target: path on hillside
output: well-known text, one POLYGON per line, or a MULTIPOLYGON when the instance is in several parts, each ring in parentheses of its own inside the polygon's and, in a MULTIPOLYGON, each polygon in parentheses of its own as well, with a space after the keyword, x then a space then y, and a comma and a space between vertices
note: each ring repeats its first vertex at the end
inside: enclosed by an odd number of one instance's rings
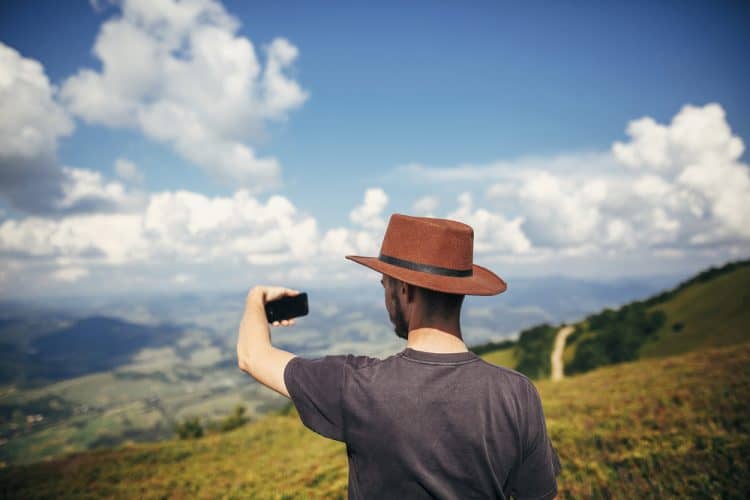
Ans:
POLYGON ((574 327, 570 326, 565 326, 558 331, 555 339, 555 343, 553 351, 551 355, 551 361, 552 375, 551 377, 553 381, 564 379, 563 366, 563 354, 567 337, 574 332, 574 327))

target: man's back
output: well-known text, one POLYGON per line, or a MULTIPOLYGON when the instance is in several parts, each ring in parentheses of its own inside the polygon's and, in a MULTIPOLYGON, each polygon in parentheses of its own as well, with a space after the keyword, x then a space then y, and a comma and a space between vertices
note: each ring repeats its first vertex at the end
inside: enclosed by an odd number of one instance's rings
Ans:
POLYGON ((559 463, 548 439, 540 402, 535 388, 526 377, 514 371, 488 364, 471 352, 443 354, 408 349, 384 360, 353 356, 331 356, 318 360, 293 359, 287 367, 284 381, 305 425, 323 435, 346 442, 350 468, 349 477, 349 498, 431 498, 503 498, 512 494, 519 498, 552 498, 556 493, 555 475, 559 470, 559 463))

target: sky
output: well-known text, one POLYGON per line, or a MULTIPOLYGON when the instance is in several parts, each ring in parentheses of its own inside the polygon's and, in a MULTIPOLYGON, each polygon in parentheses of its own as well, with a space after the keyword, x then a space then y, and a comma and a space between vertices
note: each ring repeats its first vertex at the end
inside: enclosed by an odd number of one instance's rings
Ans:
POLYGON ((558 275, 601 280, 670 274, 689 275, 706 267, 750 256, 750 178, 746 143, 750 135, 749 6, 744 2, 314 2, 128 0, 63 2, 31 0, 0 3, 0 298, 239 289, 263 282, 294 286, 350 287, 378 281, 379 277, 343 258, 346 254, 377 255, 390 213, 404 213, 461 220, 475 228, 474 260, 505 278, 558 275))

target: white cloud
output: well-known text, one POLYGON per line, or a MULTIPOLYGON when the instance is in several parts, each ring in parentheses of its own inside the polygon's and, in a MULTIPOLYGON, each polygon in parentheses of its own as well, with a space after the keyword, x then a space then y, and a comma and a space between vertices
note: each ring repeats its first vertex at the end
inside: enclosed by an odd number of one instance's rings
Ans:
MULTIPOLYGON (((720 133, 707 129, 706 153, 694 145, 685 145, 685 132, 669 144, 669 157, 656 160, 657 154, 633 152, 631 158, 649 158, 642 163, 621 164, 615 153, 568 155, 549 162, 524 160, 514 169, 511 162, 469 170, 468 184, 487 196, 477 200, 469 190, 459 194, 456 206, 442 216, 469 223, 475 230, 475 260, 479 263, 512 263, 531 271, 576 273, 576 269, 616 269, 616 261, 639 274, 661 271, 655 262, 713 262, 717 259, 747 255, 750 239, 745 221, 749 220, 750 182, 748 167, 737 159, 732 132, 715 121, 716 111, 712 106, 689 109, 691 122, 697 121, 705 109, 705 128, 717 127, 720 133)), ((351 224, 319 232, 316 218, 299 211, 289 199, 277 195, 261 200, 245 189, 228 196, 210 196, 188 191, 165 191, 142 196, 96 173, 79 169, 61 169, 70 183, 63 198, 69 211, 52 217, 32 216, 0 223, 0 253, 4 262, 0 279, 6 285, 28 275, 42 263, 52 267, 39 279, 83 286, 121 270, 121 278, 140 287, 158 278, 149 271, 162 268, 161 282, 202 286, 208 281, 242 280, 339 281, 347 283, 371 277, 343 259, 344 254, 377 255, 385 227, 389 197, 382 188, 369 188, 349 214, 351 224), (71 208, 106 199, 114 201, 109 213, 76 211, 71 208)), ((412 207, 433 214, 438 210, 437 198, 429 193, 416 199, 412 207)), ((460 177, 465 168, 442 171, 451 188, 462 188, 460 177)), ((641 142, 657 143, 642 132, 638 139, 621 146, 635 152, 641 142)), ((656 135, 673 137, 672 125, 655 125, 656 135)))
POLYGON ((175 275, 174 274, 173 280, 175 283, 180 284, 186 284, 194 281, 195 279, 193 275, 186 273, 179 273, 175 275))
POLYGON ((610 152, 589 152, 558 155, 549 158, 527 157, 512 161, 499 161, 484 165, 463 164, 453 167, 432 167, 414 163, 397 168, 392 175, 420 183, 430 182, 467 190, 482 185, 487 205, 476 207, 469 191, 459 197, 458 207, 447 215, 475 226, 477 251, 508 259, 540 261, 560 258, 564 256, 597 260, 636 255, 687 259, 699 255, 740 255, 747 253, 750 239, 750 170, 739 159, 744 149, 742 140, 733 134, 720 105, 710 104, 702 107, 686 106, 666 125, 647 117, 633 121, 626 127, 631 140, 614 143, 610 152), (505 237, 506 247, 499 245, 505 237))
MULTIPOLYGON (((748 166, 738 161, 743 148, 741 139, 732 134, 722 108, 715 103, 702 107, 685 106, 667 126, 648 118, 635 120, 627 127, 631 142, 615 142, 610 158, 587 154, 577 162, 583 166, 586 159, 593 160, 578 172, 566 168, 577 163, 570 158, 549 168, 521 168, 527 161, 521 161, 516 169, 499 170, 496 166, 469 170, 469 177, 475 179, 481 173, 485 179, 498 178, 502 181, 487 188, 487 199, 525 218, 521 227, 534 246, 569 251, 577 248, 595 252, 605 248, 614 253, 651 248, 656 250, 732 244, 750 239, 750 178, 748 166)), ((443 171, 442 175, 453 178, 468 171, 464 166, 451 171, 443 171)))
POLYGON ((340 261, 343 256, 352 254, 372 256, 378 253, 383 234, 387 223, 381 215, 388 203, 390 197, 380 188, 370 188, 365 191, 362 203, 358 205, 350 212, 349 217, 355 227, 340 227, 329 229, 322 237, 319 248, 320 252, 318 256, 321 261, 340 261))
POLYGON ((303 259, 317 252, 317 223, 312 217, 299 215, 293 205, 283 197, 273 196, 264 204, 251 197, 246 191, 239 191, 231 197, 208 197, 190 191, 153 193, 144 212, 133 214, 79 214, 58 219, 30 217, 20 220, 6 220, 0 226, 0 250, 5 253, 67 260, 84 267, 87 263, 114 266, 153 260, 187 261, 197 263, 225 259, 262 265, 303 259))
POLYGON ((58 138, 70 134, 73 130, 73 123, 65 112, 54 100, 54 88, 50 83, 41 64, 33 59, 25 58, 12 48, 0 43, 0 116, 0 154, 4 158, 36 158, 40 156, 55 156, 58 138))
POLYGON ((124 158, 117 158, 114 165, 116 174, 122 179, 129 182, 138 183, 142 183, 144 178, 143 173, 138 168, 135 163, 124 158))
POLYGON ((439 201, 438 197, 429 195, 420 198, 414 202, 412 209, 415 215, 429 217, 435 217, 435 213, 439 205, 439 201))
POLYGON ((0 43, 0 141, 0 193, 12 204, 22 209, 37 212, 50 211, 60 196, 63 176, 57 165, 56 157, 58 139, 73 132, 74 125, 67 113, 55 101, 56 90, 50 83, 41 64, 33 59, 25 58, 12 48, 0 43))
POLYGON ((363 202, 352 210, 349 215, 350 220, 354 223, 367 229, 376 230, 382 230, 387 222, 381 217, 381 213, 388 203, 388 197, 382 189, 378 188, 371 188, 366 190, 363 202))
POLYGON ((139 193, 128 192, 121 183, 114 181, 105 181, 101 173, 96 171, 67 167, 62 168, 65 179, 62 185, 63 191, 61 199, 56 203, 57 211, 62 212, 76 212, 81 211, 94 212, 132 210, 141 207, 144 201, 143 196, 139 193))
POLYGON ((212 0, 195 0, 191 2, 126 0, 121 3, 122 16, 113 18, 102 25, 94 46, 94 54, 102 63, 102 71, 83 69, 64 82, 60 95, 70 110, 88 122, 110 126, 136 128, 152 139, 171 145, 177 153, 221 179, 257 191, 274 185, 279 181, 280 165, 274 157, 258 157, 249 143, 259 139, 264 125, 269 120, 284 120, 290 111, 302 105, 309 95, 285 73, 297 59, 298 49, 283 38, 274 39, 267 48, 265 69, 258 60, 253 43, 249 39, 237 35, 239 22, 227 13, 221 4, 212 0))
POLYGON ((301 106, 308 97, 308 93, 301 88, 297 82, 289 78, 284 74, 284 70, 292 65, 298 55, 298 49, 287 40, 283 38, 276 38, 267 49, 267 63, 263 78, 263 88, 265 99, 265 115, 274 118, 284 118, 288 110, 301 106))
POLYGON ((356 251, 350 239, 350 231, 346 228, 340 228, 342 227, 328 230, 322 239, 320 246, 321 254, 324 256, 329 256, 332 258, 342 255, 347 255, 354 254, 356 251))
POLYGON ((473 209, 473 199, 470 193, 466 192, 458 196, 458 208, 453 212, 448 214, 447 218, 463 222, 471 226, 474 230, 474 253, 501 253, 522 254, 530 251, 533 246, 524 233, 521 226, 525 220, 521 217, 517 217, 511 220, 507 219, 501 214, 492 213, 485 209, 473 209))
POLYGON ((89 271, 87 269, 79 267, 66 267, 56 270, 52 275, 53 279, 64 282, 75 282, 89 275, 89 271))
POLYGON ((607 196, 607 185, 599 179, 579 183, 544 172, 539 174, 530 176, 523 182, 518 195, 524 213, 527 217, 523 224, 524 228, 535 243, 553 246, 571 246, 585 243, 594 239, 601 217, 599 206, 607 196))
POLYGON ((742 139, 733 135, 725 117, 725 112, 719 104, 713 103, 702 107, 686 106, 674 117, 669 125, 657 124, 650 116, 629 122, 627 132, 631 139, 628 143, 617 142, 613 144, 612 151, 616 159, 626 166, 642 169, 667 170, 682 170, 688 165, 707 162, 720 164, 734 162, 738 160, 744 150, 742 139))
POLYGON ((626 166, 637 169, 663 172, 664 178, 658 181, 652 176, 651 184, 661 183, 655 195, 663 200, 668 191, 672 191, 672 197, 666 197, 664 210, 675 212, 674 199, 679 199, 692 216, 686 221, 694 231, 688 238, 694 242, 708 243, 715 240, 750 239, 750 176, 747 165, 738 162, 744 150, 743 141, 732 133, 722 107, 714 103, 702 107, 686 106, 674 117, 669 125, 661 125, 648 118, 632 121, 627 128, 632 140, 628 143, 614 143, 613 155, 626 166))
MULTIPOLYGON (((249 276, 255 280, 282 276, 307 282, 326 277, 338 280, 350 280, 354 271, 344 254, 376 255, 382 236, 382 229, 341 227, 328 230, 321 237, 315 218, 302 213, 284 196, 275 195, 262 202, 244 189, 229 196, 210 196, 188 191, 166 191, 151 194, 140 210, 116 213, 76 213, 53 217, 33 216, 3 221, 0 225, 0 254, 6 270, 0 278, 7 283, 10 278, 33 274, 31 269, 40 262, 49 267, 46 279, 72 283, 88 276, 111 276, 122 270, 119 281, 127 280, 133 286, 143 287, 152 280, 180 285, 188 283, 205 287, 200 272, 208 273, 215 284, 226 278, 233 282, 244 273, 253 272, 249 276), (210 269, 224 269, 223 274, 212 275, 210 269)), ((363 196, 363 206, 383 205, 380 201, 388 195, 376 189, 377 195, 363 196)), ((108 182, 97 178, 100 185, 107 186, 108 182)))
POLYGON ((65 110, 55 102, 56 90, 49 82, 40 63, 34 60, 22 57, 18 52, 0 43, 0 151, 0 194, 16 207, 32 213, 64 213, 114 211, 133 209, 143 202, 140 194, 127 192, 120 182, 105 182, 99 172, 71 167, 60 167, 56 156, 58 139, 73 132, 73 123, 65 110))

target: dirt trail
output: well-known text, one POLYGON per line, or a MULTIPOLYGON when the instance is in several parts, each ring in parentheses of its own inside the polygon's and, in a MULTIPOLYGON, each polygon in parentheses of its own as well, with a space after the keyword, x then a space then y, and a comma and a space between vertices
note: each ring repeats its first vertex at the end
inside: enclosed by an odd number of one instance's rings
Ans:
POLYGON ((563 354, 567 337, 574 332, 574 328, 571 326, 565 326, 558 331, 555 339, 555 343, 553 351, 551 355, 551 363, 552 373, 551 377, 553 381, 564 379, 563 366, 563 354))

